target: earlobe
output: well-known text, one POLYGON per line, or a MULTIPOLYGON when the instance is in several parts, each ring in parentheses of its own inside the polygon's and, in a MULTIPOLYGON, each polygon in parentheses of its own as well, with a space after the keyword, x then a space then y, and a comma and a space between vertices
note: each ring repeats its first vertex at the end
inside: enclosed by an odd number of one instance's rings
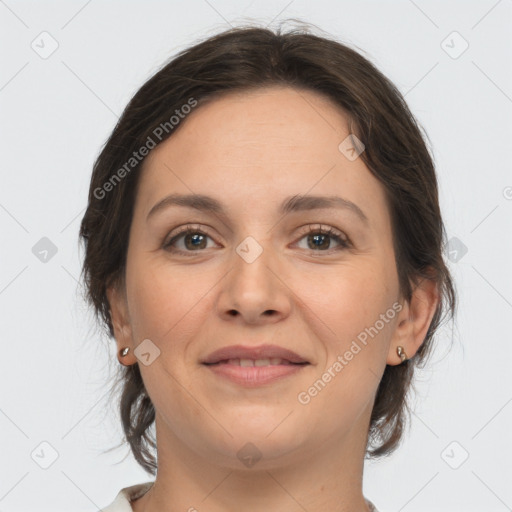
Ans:
POLYGON ((129 360, 133 358, 133 341, 125 295, 119 291, 117 287, 112 286, 106 289, 107 298, 110 308, 110 315, 117 347, 118 359, 124 366, 136 362, 129 360), (120 355, 125 351, 125 356, 120 355), (127 351, 127 348, 132 350, 127 351))
POLYGON ((387 360, 387 364, 392 365, 397 365, 403 362, 397 351, 397 347, 402 347, 401 350, 407 354, 407 359, 411 359, 416 353, 423 343, 431 323, 439 302, 439 294, 438 285, 436 281, 432 279, 423 279, 416 286, 413 291, 410 303, 405 303, 400 315, 399 315, 396 328, 392 338, 387 360))

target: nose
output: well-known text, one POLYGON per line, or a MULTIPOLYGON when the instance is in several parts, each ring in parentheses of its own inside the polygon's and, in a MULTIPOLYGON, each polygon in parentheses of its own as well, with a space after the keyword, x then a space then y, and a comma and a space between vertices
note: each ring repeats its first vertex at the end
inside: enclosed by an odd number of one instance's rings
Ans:
POLYGON ((217 307, 219 315, 226 320, 255 325, 279 322, 290 315, 293 293, 285 282, 286 278, 282 266, 282 262, 272 255, 272 249, 266 248, 254 260, 243 257, 243 253, 234 251, 231 269, 222 281, 221 290, 218 297, 217 307))

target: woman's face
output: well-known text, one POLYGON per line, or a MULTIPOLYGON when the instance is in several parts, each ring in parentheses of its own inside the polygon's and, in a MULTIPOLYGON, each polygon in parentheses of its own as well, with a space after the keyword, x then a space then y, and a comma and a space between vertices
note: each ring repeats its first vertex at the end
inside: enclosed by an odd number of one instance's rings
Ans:
POLYGON ((391 224, 382 186, 355 154, 338 146, 350 135, 344 115, 327 99, 312 92, 275 87, 220 98, 193 111, 175 134, 152 150, 146 159, 138 188, 127 257, 126 298, 114 304, 114 318, 125 327, 116 334, 120 348, 128 344, 137 352, 142 377, 157 414, 157 430, 170 446, 181 445, 201 456, 237 468, 245 456, 260 458, 260 467, 272 467, 272 459, 294 461, 307 454, 335 446, 347 448, 364 443, 377 387, 387 362, 398 364, 391 340, 398 324, 399 290, 392 243, 391 224), (272 363, 273 368, 247 368, 236 361, 209 366, 203 363, 217 349, 242 345, 249 349, 270 344, 296 353, 306 364, 277 364, 278 360, 258 361, 257 365, 272 363), (176 196, 207 195, 217 210, 169 203, 153 211, 154 206, 171 194, 176 196), (341 198, 351 203, 322 202, 316 197, 341 198), (189 224, 192 233, 178 235, 189 224), (284 208, 293 197, 296 207, 284 208))

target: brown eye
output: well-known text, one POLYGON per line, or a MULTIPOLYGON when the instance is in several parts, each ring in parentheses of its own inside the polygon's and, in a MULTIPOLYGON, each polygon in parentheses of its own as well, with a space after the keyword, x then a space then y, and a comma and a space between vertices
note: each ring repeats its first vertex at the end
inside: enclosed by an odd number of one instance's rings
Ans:
POLYGON ((206 236, 202 234, 198 233, 186 233, 184 239, 185 247, 192 250, 197 249, 201 249, 206 247, 206 236))
POLYGON ((310 249, 329 249, 330 242, 332 238, 328 235, 324 233, 314 234, 307 235, 308 245, 310 249))
POLYGON ((208 239, 212 239, 207 234, 198 229, 187 227, 171 238, 166 244, 162 247, 170 252, 185 253, 196 252, 207 248, 208 239))
POLYGON ((334 250, 340 250, 348 248, 350 245, 348 239, 344 238, 341 233, 331 228, 324 229, 322 228, 308 227, 306 234, 299 240, 306 239, 307 241, 307 245, 306 249, 319 252, 334 250), (333 241, 336 243, 338 247, 331 247, 333 241))

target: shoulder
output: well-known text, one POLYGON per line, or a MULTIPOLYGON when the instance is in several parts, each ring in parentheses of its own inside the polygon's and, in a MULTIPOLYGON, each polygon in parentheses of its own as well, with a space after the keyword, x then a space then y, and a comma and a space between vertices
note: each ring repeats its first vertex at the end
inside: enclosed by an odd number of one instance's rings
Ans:
POLYGON ((129 502, 136 500, 148 491, 154 482, 152 481, 145 482, 126 487, 120 490, 112 503, 100 510, 103 512, 132 512, 132 508, 129 502))

